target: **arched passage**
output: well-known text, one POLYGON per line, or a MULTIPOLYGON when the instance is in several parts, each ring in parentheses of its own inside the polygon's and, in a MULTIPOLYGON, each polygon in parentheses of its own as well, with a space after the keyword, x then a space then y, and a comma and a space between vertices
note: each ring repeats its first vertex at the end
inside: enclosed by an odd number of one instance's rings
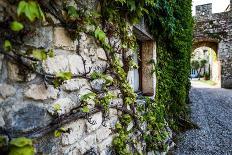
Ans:
MULTIPOLYGON (((201 70, 200 75, 204 76, 204 74, 209 74, 211 80, 215 82, 220 86, 221 86, 221 66, 220 62, 218 58, 218 41, 213 39, 199 39, 193 41, 192 55, 192 59, 200 61, 204 59, 204 60, 208 61, 207 62, 204 68, 204 69, 201 70)), ((192 70, 191 73, 193 76, 192 70)))

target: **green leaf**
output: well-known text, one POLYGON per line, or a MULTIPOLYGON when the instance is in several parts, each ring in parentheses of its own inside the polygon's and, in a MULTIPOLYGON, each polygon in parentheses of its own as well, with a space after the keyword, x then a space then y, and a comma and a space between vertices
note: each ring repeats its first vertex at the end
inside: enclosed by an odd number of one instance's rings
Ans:
POLYGON ((20 2, 17 9, 17 15, 20 16, 23 14, 32 22, 34 22, 36 18, 39 19, 45 20, 45 18, 44 14, 39 5, 36 1, 31 1, 27 2, 23 1, 20 1, 20 2))
POLYGON ((60 111, 61 109, 61 105, 59 104, 54 104, 53 107, 56 112, 60 111))
POLYGON ((54 58, 54 52, 51 48, 49 51, 48 49, 48 56, 52 58, 53 56, 54 58))
POLYGON ((72 73, 70 72, 60 72, 56 74, 56 77, 61 78, 63 80, 70 80, 72 77, 72 73))
POLYGON ((89 110, 88 106, 84 106, 82 109, 82 112, 87 113, 91 112, 90 111, 90 108, 89 110))
POLYGON ((77 10, 74 8, 76 7, 70 6, 67 7, 68 12, 68 16, 72 18, 73 19, 75 19, 79 17, 77 10))
POLYGON ((32 51, 33 57, 37 59, 42 61, 47 59, 47 56, 45 51, 44 50, 40 50, 36 49, 32 51))
POLYGON ((95 36, 101 43, 105 43, 106 35, 99 27, 95 30, 95 36))
POLYGON ((55 130, 54 132, 54 136, 57 138, 61 136, 62 132, 59 130, 55 130))
POLYGON ((11 30, 15 31, 19 31, 23 29, 24 28, 23 24, 19 23, 21 22, 13 21, 10 25, 11 30))
POLYGON ((37 5, 37 3, 33 1, 29 1, 28 6, 27 4, 27 8, 25 12, 26 17, 32 22, 35 21, 36 17, 40 18, 38 17, 40 17, 39 11, 37 5))
POLYGON ((27 145, 32 146, 33 144, 32 145, 32 140, 24 137, 19 137, 21 138, 16 138, 10 141, 10 145, 16 146, 19 147, 23 147, 27 145))
POLYGON ((24 1, 20 1, 20 2, 17 8, 17 15, 19 16, 23 13, 24 13, 26 8, 28 4, 28 3, 24 1))
POLYGON ((5 40, 4 42, 4 46, 3 47, 5 51, 10 51, 12 49, 12 45, 10 41, 9 40, 5 40))
POLYGON ((89 93, 88 93, 84 95, 82 95, 80 99, 81 101, 85 101, 93 99, 96 97, 96 94, 92 92, 91 92, 89 93))

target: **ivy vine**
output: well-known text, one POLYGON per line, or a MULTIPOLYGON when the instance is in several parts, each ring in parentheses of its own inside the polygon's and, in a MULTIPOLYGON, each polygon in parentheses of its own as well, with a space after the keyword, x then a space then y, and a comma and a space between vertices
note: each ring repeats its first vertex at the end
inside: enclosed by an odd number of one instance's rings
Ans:
MULTIPOLYGON (((91 92, 82 96, 80 100, 81 104, 81 111, 85 114, 87 119, 94 124, 91 120, 90 114, 89 101, 91 100, 95 102, 95 107, 103 113, 104 120, 107 118, 110 108, 114 108, 120 111, 119 120, 115 127, 115 131, 116 135, 112 144, 116 154, 124 155, 129 154, 143 154, 150 151, 157 150, 167 150, 164 141, 168 135, 166 131, 167 122, 171 125, 172 129, 177 130, 184 126, 182 120, 188 119, 187 111, 188 93, 190 85, 188 78, 190 66, 190 54, 192 43, 192 33, 191 0, 101 0, 97 3, 96 10, 90 10, 77 0, 75 0, 75 6, 67 5, 67 1, 62 1, 62 8, 56 3, 50 0, 42 1, 31 0, 31 1, 16 0, 8 3, 13 6, 17 3, 17 9, 14 13, 10 12, 4 24, 1 25, 1 33, 2 45, 0 52, 9 58, 19 62, 28 70, 38 74, 43 77, 45 84, 52 84, 57 88, 67 80, 80 77, 85 78, 90 82, 97 79, 104 79, 104 84, 101 92, 91 90, 91 92), (110 69, 103 73, 94 72, 89 76, 90 71, 82 75, 73 75, 69 72, 61 72, 54 75, 46 74, 40 67, 42 61, 54 56, 53 50, 37 49, 28 49, 24 54, 16 50, 19 46, 23 44, 22 37, 27 33, 33 32, 33 25, 46 21, 46 13, 52 14, 70 34, 73 39, 79 39, 81 31, 94 38, 97 44, 104 49, 110 69), (138 23, 143 17, 152 35, 157 40, 158 50, 158 61, 156 65, 152 60, 153 70, 156 74, 158 79, 156 99, 142 98, 147 102, 140 105, 137 101, 137 96, 127 80, 127 72, 131 69, 137 67, 132 60, 128 61, 126 55, 131 52, 136 52, 138 46, 136 42, 136 38, 132 32, 132 26, 138 23), (109 90, 110 85, 120 89, 122 96, 123 104, 119 106, 111 106, 110 103, 115 96, 109 90), (122 55, 123 61, 119 59, 118 54, 122 55), (137 149, 140 144, 145 144, 141 146, 142 150, 137 149), (135 139, 133 134, 137 133, 135 139)), ((54 133, 56 137, 70 130, 62 128, 57 128, 54 133)), ((32 151, 32 142, 26 141, 26 151, 32 151)), ((59 105, 53 107, 58 113, 60 109, 59 105)))

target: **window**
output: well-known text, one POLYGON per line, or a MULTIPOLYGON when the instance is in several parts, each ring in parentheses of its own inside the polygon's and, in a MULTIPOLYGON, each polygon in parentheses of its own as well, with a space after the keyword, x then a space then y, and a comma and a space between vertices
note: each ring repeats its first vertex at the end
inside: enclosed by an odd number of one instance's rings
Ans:
POLYGON ((156 78, 154 74, 152 74, 153 69, 153 65, 148 63, 152 60, 154 60, 156 59, 155 42, 153 41, 138 41, 138 43, 139 47, 138 52, 133 54, 133 59, 138 66, 139 67, 138 69, 134 69, 128 72, 128 79, 135 92, 140 93, 147 96, 152 96, 155 94, 156 78))

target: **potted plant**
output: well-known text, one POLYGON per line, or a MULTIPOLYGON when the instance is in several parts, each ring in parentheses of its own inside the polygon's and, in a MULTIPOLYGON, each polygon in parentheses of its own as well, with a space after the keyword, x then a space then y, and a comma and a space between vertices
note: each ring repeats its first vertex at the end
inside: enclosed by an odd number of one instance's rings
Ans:
POLYGON ((210 74, 209 73, 205 73, 204 76, 204 80, 210 80, 210 74))

